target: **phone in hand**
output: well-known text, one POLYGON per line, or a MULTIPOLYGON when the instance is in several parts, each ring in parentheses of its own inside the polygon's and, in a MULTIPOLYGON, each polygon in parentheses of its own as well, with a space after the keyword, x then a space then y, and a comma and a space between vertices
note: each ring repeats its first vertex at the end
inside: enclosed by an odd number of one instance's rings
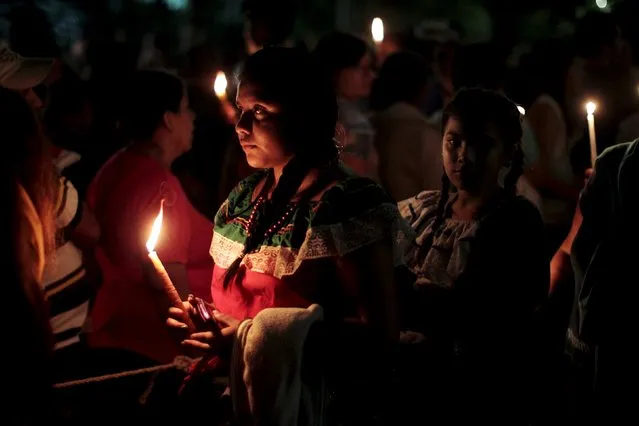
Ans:
POLYGON ((220 326, 215 319, 210 307, 199 297, 196 297, 190 300, 191 305, 195 308, 202 322, 207 325, 212 325, 216 330, 220 330, 220 326))

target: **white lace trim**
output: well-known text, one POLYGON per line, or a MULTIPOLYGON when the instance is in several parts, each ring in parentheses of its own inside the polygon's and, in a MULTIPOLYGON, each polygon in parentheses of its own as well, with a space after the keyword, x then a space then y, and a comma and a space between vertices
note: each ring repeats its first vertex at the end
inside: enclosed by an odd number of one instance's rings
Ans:
MULTIPOLYGON (((412 243, 413 233, 409 225, 403 220, 394 204, 385 204, 339 224, 308 228, 304 241, 299 249, 285 247, 261 246, 257 252, 246 254, 241 263, 250 270, 280 278, 294 274, 304 260, 346 256, 363 247, 388 238, 392 238, 393 246, 393 265, 398 266, 404 264, 404 253, 408 245, 412 243)), ((226 270, 241 254, 245 245, 228 238, 215 231, 209 253, 216 265, 226 270)))

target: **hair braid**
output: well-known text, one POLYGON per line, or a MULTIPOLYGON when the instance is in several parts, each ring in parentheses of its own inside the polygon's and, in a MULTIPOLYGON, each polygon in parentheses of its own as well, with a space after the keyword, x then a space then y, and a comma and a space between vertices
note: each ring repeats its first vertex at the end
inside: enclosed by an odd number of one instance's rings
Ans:
POLYGON ((431 232, 425 241, 420 246, 417 256, 420 261, 423 261, 427 255, 432 245, 436 233, 445 220, 446 208, 449 198, 451 183, 446 173, 444 172, 441 179, 442 183, 440 197, 437 205, 435 219, 431 228, 431 232))
MULTIPOLYGON (((270 199, 262 207, 258 214, 254 229, 250 230, 250 235, 247 239, 241 256, 236 259, 229 267, 226 272, 224 278, 224 288, 228 288, 232 280, 238 273, 243 257, 248 254, 259 248, 269 227, 284 213, 290 200, 292 199, 301 185, 309 169, 305 162, 299 157, 293 157, 285 167, 278 183, 274 189, 270 199)), ((266 193, 270 188, 264 188, 266 193)))

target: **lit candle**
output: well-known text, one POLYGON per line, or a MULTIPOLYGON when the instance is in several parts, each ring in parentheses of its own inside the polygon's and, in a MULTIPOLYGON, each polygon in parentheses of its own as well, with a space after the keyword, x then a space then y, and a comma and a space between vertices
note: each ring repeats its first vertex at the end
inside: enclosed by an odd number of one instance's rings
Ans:
POLYGON ((595 129, 595 124, 594 113, 596 109, 596 104, 591 101, 586 103, 586 107, 588 126, 590 146, 591 160, 592 167, 594 167, 597 156, 596 136, 595 129))
POLYGON ((215 78, 213 88, 217 97, 221 100, 226 100, 227 96, 226 92, 228 84, 226 76, 223 71, 218 71, 215 78))
POLYGON ((522 106, 518 105, 517 104, 517 108, 521 116, 525 116, 526 112, 526 111, 522 106))
POLYGON ((384 39, 384 25, 382 19, 377 17, 372 20, 371 31, 373 40, 378 47, 383 41, 384 39))
POLYGON ((213 85, 213 89, 221 104, 222 113, 223 113, 228 123, 234 125, 237 119, 237 112, 235 108, 231 104, 228 100, 226 91, 228 86, 228 81, 226 76, 223 71, 218 71, 215 78, 213 85))
MULTIPOLYGON (((155 247, 158 241, 163 219, 163 206, 164 200, 162 200, 159 213, 153 223, 151 233, 146 245, 148 252, 148 256, 152 263, 156 273, 154 278, 158 279, 169 299, 172 306, 184 310, 182 299, 173 284, 166 270, 155 251, 155 247)), ((186 324, 190 329, 194 330, 195 328, 188 315, 184 315, 184 319, 186 324)))

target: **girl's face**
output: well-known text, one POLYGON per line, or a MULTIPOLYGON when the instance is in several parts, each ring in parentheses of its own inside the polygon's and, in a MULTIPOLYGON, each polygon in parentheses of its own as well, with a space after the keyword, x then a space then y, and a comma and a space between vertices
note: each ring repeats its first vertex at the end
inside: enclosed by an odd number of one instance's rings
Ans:
POLYGON ((284 167, 293 156, 286 148, 287 144, 284 135, 288 134, 287 130, 290 126, 285 118, 283 105, 267 98, 259 86, 246 82, 240 82, 236 102, 240 112, 240 116, 235 128, 242 148, 245 153, 249 165, 254 168, 265 168, 284 167))
POLYGON ((499 173, 502 167, 509 163, 512 153, 505 151, 503 141, 494 125, 488 124, 480 128, 468 127, 459 119, 453 116, 448 119, 445 127, 442 144, 442 155, 445 172, 452 184, 459 190, 465 191, 473 195, 479 195, 493 190, 499 183, 499 173))

